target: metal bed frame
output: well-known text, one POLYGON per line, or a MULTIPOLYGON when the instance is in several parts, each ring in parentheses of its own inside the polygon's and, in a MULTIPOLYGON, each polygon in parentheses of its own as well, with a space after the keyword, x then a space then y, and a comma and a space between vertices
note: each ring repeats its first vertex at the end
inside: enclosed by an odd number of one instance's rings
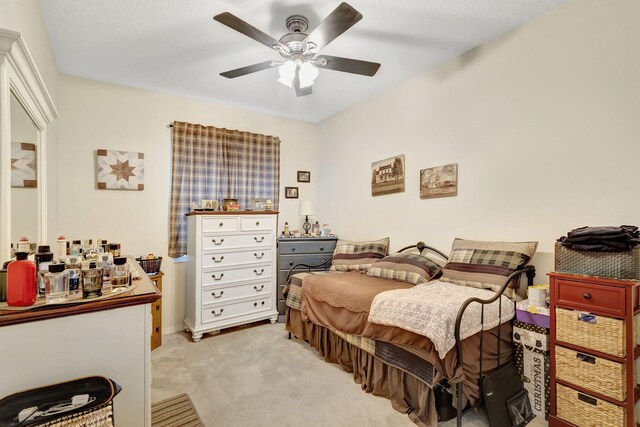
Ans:
MULTIPOLYGON (((483 345, 484 319, 484 306, 493 303, 501 297, 511 282, 516 280, 519 284, 523 273, 527 278, 527 286, 533 285, 533 280, 535 276, 535 267, 531 266, 526 266, 523 268, 515 271, 506 278, 505 282, 492 298, 484 299, 474 297, 467 299, 462 305, 457 315, 454 334, 455 338, 455 346, 458 356, 458 368, 463 369, 463 353, 460 335, 460 329, 463 316, 465 311, 469 305, 475 302, 481 304, 481 323, 483 326, 480 332, 480 358, 479 383, 480 395, 476 403, 463 409, 463 402, 462 383, 457 383, 461 386, 456 387, 456 413, 457 427, 462 427, 462 418, 464 414, 484 403, 484 396, 482 391, 483 373, 483 345)), ((429 250, 435 253, 444 259, 448 261, 448 256, 439 250, 425 244, 421 241, 414 245, 406 246, 397 252, 403 252, 415 248, 421 253, 425 250, 429 250)), ((290 268, 287 277, 286 283, 289 283, 291 276, 295 269, 302 267, 310 271, 315 268, 325 267, 331 262, 333 257, 329 257, 326 261, 318 265, 296 264, 290 268)), ((511 362, 511 359, 503 365, 500 364, 501 327, 498 327, 497 348, 497 353, 498 363, 496 369, 511 362)), ((499 319, 502 315, 502 304, 499 302, 499 319)), ((439 278, 442 272, 437 272, 434 278, 439 278)), ((290 331, 287 338, 291 338, 290 331)), ((517 302, 513 301, 514 307, 517 302)))

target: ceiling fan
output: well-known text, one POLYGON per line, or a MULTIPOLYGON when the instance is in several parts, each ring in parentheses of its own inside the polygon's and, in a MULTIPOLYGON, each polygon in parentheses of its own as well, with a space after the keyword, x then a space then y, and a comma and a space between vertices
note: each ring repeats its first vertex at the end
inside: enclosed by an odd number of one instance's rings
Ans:
POLYGON ((318 75, 318 68, 326 69, 374 77, 381 64, 361 60, 323 55, 318 52, 363 18, 362 14, 344 1, 333 11, 311 32, 307 33, 309 22, 306 17, 299 15, 294 15, 287 18, 286 25, 289 32, 277 40, 230 13, 226 12, 216 15, 213 19, 237 31, 278 52, 283 59, 276 61, 267 61, 220 73, 220 75, 230 79, 278 66, 280 77, 278 81, 290 87, 294 87, 297 97, 308 95, 312 93, 311 87, 318 75))

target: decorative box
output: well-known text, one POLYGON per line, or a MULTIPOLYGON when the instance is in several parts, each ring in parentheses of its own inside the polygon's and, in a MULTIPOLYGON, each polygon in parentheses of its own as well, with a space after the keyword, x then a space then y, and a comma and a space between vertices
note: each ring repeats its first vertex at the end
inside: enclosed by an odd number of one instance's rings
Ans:
POLYGON ((549 329, 550 325, 550 314, 548 308, 538 307, 531 307, 528 300, 523 300, 516 305, 516 319, 521 322, 549 329))
POLYGON ((561 242, 555 242, 555 271, 563 273, 622 279, 640 279, 640 245, 629 251, 612 252, 579 251, 562 246, 561 242))
POLYGON ((514 324, 513 337, 515 351, 516 365, 518 372, 521 376, 526 390, 527 390, 532 410, 535 415, 548 420, 550 402, 549 395, 549 366, 550 362, 549 347, 549 329, 515 320, 514 324))

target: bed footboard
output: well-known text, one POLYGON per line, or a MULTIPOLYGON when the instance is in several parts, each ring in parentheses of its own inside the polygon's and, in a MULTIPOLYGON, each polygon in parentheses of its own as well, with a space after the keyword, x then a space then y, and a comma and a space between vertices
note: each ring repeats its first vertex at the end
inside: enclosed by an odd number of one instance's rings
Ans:
MULTIPOLYGON (((481 304, 481 318, 482 330, 480 334, 480 345, 479 384, 481 391, 479 400, 473 407, 482 403, 482 385, 481 385, 483 370, 483 343, 484 319, 484 306, 492 303, 499 299, 513 280, 520 280, 522 275, 525 274, 527 278, 528 286, 533 285, 533 280, 535 276, 535 267, 530 265, 515 271, 506 278, 505 282, 492 298, 484 299, 474 297, 470 298, 463 303, 457 315, 455 326, 455 335, 456 347, 458 358, 458 365, 462 370, 463 364, 463 348, 460 336, 460 329, 463 316, 465 311, 469 305, 475 302, 481 304)), ((457 387, 457 426, 462 427, 463 401, 462 387, 457 387)), ((498 339, 497 348, 498 366, 500 366, 500 354, 501 328, 498 328, 498 339)), ((502 315, 502 304, 499 302, 499 319, 502 315)), ((516 304, 514 300, 513 304, 516 304)))

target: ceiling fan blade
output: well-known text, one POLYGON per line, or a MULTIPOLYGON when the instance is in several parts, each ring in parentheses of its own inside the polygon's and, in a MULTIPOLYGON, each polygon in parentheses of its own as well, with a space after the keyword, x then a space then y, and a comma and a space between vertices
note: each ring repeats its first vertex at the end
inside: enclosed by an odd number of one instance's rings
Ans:
POLYGON ((337 71, 345 72, 369 76, 374 76, 382 64, 365 61, 347 58, 338 57, 326 55, 322 55, 318 58, 325 58, 327 63, 323 65, 319 64, 315 65, 319 68, 329 69, 337 71))
POLYGON ((266 46, 273 49, 275 46, 279 46, 288 52, 288 48, 276 39, 256 28, 232 14, 228 12, 224 12, 213 17, 213 19, 243 34, 252 39, 253 39, 266 46))
POLYGON ((306 96, 312 94, 312 87, 310 86, 303 88, 300 87, 300 81, 299 77, 298 72, 296 72, 296 76, 294 77, 293 84, 297 98, 298 97, 306 96))
POLYGON ((343 2, 320 23, 307 37, 305 41, 313 42, 317 47, 318 51, 326 46, 360 20, 362 19, 363 15, 347 3, 343 2))
POLYGON ((239 68, 220 73, 221 76, 231 79, 260 71, 274 67, 273 61, 267 61, 259 63, 239 68))

